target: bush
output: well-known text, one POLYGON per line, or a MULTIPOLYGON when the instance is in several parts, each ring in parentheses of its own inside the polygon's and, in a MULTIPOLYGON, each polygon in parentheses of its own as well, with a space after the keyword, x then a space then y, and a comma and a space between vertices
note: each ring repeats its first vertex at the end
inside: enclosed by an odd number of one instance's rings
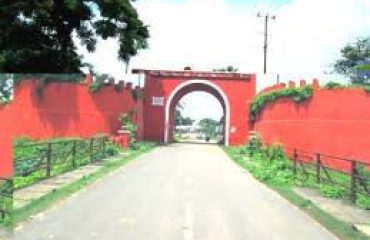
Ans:
POLYGON ((321 195, 325 197, 336 199, 343 198, 345 195, 346 191, 344 188, 336 186, 329 185, 325 185, 321 184, 319 187, 321 195))
POLYGON ((326 83, 324 87, 324 89, 334 90, 335 89, 342 89, 346 87, 346 86, 336 82, 331 81, 327 83, 326 83))
POLYGON ((249 138, 248 144, 246 146, 246 151, 248 151, 252 156, 255 153, 260 152, 263 145, 262 141, 259 135, 252 133, 249 138))
POLYGON ((279 144, 274 144, 268 148, 267 151, 268 157, 270 160, 279 161, 286 159, 285 153, 283 147, 279 144))
POLYGON ((370 198, 369 196, 365 196, 361 194, 359 194, 357 195, 356 204, 360 207, 364 209, 369 210, 370 210, 370 198))
POLYGON ((117 144, 109 142, 107 146, 106 147, 106 154, 108 157, 118 155, 121 151, 121 149, 117 144))
POLYGON ((366 93, 370 93, 370 85, 363 85, 362 87, 366 93))

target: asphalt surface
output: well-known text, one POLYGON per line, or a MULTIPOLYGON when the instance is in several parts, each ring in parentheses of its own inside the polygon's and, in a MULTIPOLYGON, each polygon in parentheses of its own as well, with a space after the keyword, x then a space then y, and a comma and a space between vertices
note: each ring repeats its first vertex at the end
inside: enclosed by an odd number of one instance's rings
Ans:
POLYGON ((260 183, 230 160, 220 148, 212 145, 182 144, 176 144, 156 149, 125 166, 121 169, 64 202, 18 226, 14 233, 14 240, 48 240, 52 239, 63 240, 185 240, 284 240, 331 240, 336 238, 317 223, 277 194, 260 183))

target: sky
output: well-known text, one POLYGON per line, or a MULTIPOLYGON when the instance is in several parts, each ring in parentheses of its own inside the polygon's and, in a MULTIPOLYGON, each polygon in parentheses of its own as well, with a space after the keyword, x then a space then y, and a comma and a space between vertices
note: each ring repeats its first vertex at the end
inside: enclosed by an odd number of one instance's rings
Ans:
MULTIPOLYGON (((231 65, 237 67, 241 73, 257 73, 257 86, 258 90, 262 89, 275 83, 278 73, 282 82, 304 79, 308 81, 315 77, 324 83, 330 80, 345 81, 343 77, 331 73, 333 62, 340 57, 340 49, 347 43, 370 34, 370 0, 214 0, 139 0, 135 4, 141 18, 148 25, 151 36, 149 42, 150 48, 140 52, 138 56, 132 58, 131 68, 182 70, 185 66, 189 66, 194 70, 210 70, 231 65), (268 74, 263 75, 263 37, 264 23, 262 19, 256 17, 258 12, 272 16, 276 16, 276 20, 269 20, 268 74)), ((92 63, 99 72, 109 73, 117 78, 136 83, 139 76, 125 75, 125 65, 117 60, 117 52, 118 46, 115 38, 105 41, 99 41, 96 53, 90 54, 80 49, 86 61, 92 63)), ((205 108, 199 111, 191 110, 186 111, 186 115, 197 116, 209 107, 213 101, 205 95, 194 94, 188 98, 186 106, 191 106, 201 101, 205 108)), ((216 113, 211 113, 217 118, 216 113)))

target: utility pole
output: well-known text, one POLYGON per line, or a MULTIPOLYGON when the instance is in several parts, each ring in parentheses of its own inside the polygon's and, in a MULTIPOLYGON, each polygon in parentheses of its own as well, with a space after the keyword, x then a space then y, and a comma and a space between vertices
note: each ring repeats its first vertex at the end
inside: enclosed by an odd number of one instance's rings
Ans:
POLYGON ((264 74, 268 73, 267 72, 267 59, 268 41, 268 22, 270 19, 275 20, 276 20, 276 16, 270 16, 269 13, 262 14, 261 12, 258 12, 257 17, 262 18, 264 18, 264 47, 263 45, 264 53, 264 74))

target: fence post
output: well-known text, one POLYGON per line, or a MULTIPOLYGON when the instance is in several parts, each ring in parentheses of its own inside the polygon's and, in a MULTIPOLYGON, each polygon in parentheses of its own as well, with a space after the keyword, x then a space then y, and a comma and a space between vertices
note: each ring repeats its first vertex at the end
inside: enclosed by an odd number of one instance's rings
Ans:
POLYGON ((76 159, 76 154, 77 140, 75 140, 73 141, 72 156, 72 164, 73 168, 76 168, 76 164, 75 159, 76 161, 75 157, 76 159))
POLYGON ((106 145, 107 137, 104 137, 103 140, 103 158, 106 158, 106 145))
POLYGON ((47 156, 45 157, 47 157, 46 161, 47 159, 46 164, 46 177, 50 177, 51 175, 51 159, 52 147, 52 143, 48 143, 47 148, 47 156))
POLYGON ((297 173, 297 164, 298 156, 297 151, 298 150, 294 149, 293 160, 293 174, 296 175, 297 173))
POLYGON ((316 155, 316 180, 317 184, 320 184, 321 182, 321 157, 319 153, 317 154, 316 155))
POLYGON ((351 188, 350 197, 352 202, 354 203, 356 201, 357 183, 357 170, 356 163, 355 161, 351 161, 351 188))
POLYGON ((92 137, 90 140, 90 150, 89 148, 90 152, 89 150, 90 158, 90 163, 92 163, 93 159, 93 145, 94 141, 93 143, 94 139, 92 137))

